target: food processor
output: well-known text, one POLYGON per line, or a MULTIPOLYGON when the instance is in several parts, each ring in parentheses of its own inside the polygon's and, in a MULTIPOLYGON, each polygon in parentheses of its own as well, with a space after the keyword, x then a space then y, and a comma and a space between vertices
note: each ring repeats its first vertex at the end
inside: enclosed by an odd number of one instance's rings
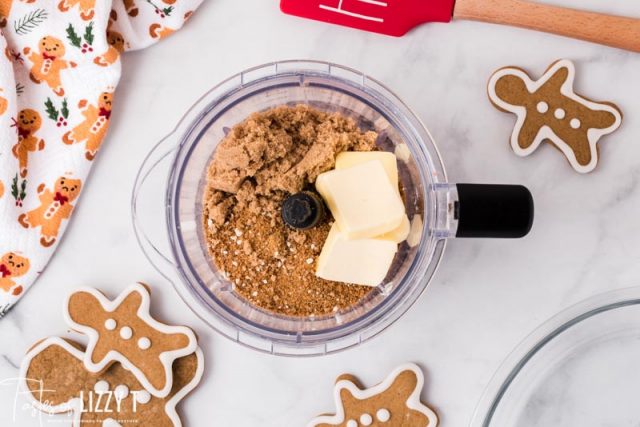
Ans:
POLYGON ((320 61, 282 61, 251 68, 220 83, 200 98, 170 134, 157 144, 145 159, 136 179, 132 202, 132 215, 136 236, 147 258, 173 285, 186 304, 206 323, 221 334, 245 346, 271 354, 297 356, 324 355, 356 346, 381 332, 402 316, 421 295, 436 272, 448 239, 458 237, 522 237, 529 232, 533 219, 533 200, 528 190, 521 186, 462 184, 448 184, 441 157, 428 130, 403 102, 381 83, 353 69, 320 61), (202 201, 208 167, 216 148, 230 129, 254 113, 282 105, 306 104, 323 111, 340 113, 354 119, 362 131, 372 130, 378 133, 377 149, 398 153, 400 184, 416 245, 402 244, 386 279, 356 305, 328 315, 303 317, 286 316, 264 310, 251 304, 234 291, 233 285, 217 269, 208 252, 203 238, 202 201))

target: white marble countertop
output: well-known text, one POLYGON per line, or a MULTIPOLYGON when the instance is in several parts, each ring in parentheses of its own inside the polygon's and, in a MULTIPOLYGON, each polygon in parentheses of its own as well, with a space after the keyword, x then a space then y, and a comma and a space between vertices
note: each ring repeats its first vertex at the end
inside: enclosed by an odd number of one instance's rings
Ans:
MULTIPOLYGON (((65 238, 47 270, 18 306, 0 324, 0 380, 15 377, 22 355, 38 339, 67 331, 61 313, 64 296, 77 286, 94 285, 113 296, 129 282, 140 280, 154 285, 155 311, 161 319, 195 327, 206 354, 207 372, 198 390, 182 406, 186 426, 263 427, 301 426, 318 413, 333 411, 332 387, 335 376, 351 371, 369 385, 382 379, 395 365, 409 360, 419 363, 428 372, 424 398, 439 412, 443 426, 467 426, 487 382, 506 355, 542 321, 581 299, 605 291, 640 284, 640 74, 640 55, 548 35, 479 23, 434 24, 421 27, 400 40, 281 15, 275 0, 207 0, 185 29, 155 47, 127 55, 110 132, 65 238), (438 274, 417 304, 385 333, 355 349, 322 358, 294 359, 263 355, 236 345, 215 333, 191 313, 168 284, 146 260, 136 242, 131 226, 130 200, 133 181, 144 156, 203 92, 228 76, 254 65, 281 59, 320 59, 354 67, 384 82, 411 106, 429 127, 443 155, 452 182, 520 183, 529 187, 535 196, 537 216, 531 236, 519 241, 451 241, 438 274), (486 96, 486 82, 493 70, 506 65, 520 65, 537 75, 558 58, 574 59, 578 69, 577 88, 591 98, 615 101, 626 114, 621 130, 602 141, 600 167, 588 177, 575 173, 557 151, 547 145, 526 160, 513 155, 507 143, 514 118, 491 107, 486 96)), ((0 426, 39 426, 37 419, 22 410, 13 411, 15 387, 0 383, 0 426)), ((639 3, 626 0, 554 0, 555 4, 640 16, 639 3)))

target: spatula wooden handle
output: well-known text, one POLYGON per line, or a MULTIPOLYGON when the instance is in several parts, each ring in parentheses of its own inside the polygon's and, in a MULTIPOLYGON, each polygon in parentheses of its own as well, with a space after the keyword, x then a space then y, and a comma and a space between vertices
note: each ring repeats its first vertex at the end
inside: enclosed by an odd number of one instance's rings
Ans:
POLYGON ((454 12, 454 18, 487 22, 514 26, 546 32, 579 39, 640 53, 640 19, 603 14, 547 5, 539 4, 523 0, 456 0, 454 12))

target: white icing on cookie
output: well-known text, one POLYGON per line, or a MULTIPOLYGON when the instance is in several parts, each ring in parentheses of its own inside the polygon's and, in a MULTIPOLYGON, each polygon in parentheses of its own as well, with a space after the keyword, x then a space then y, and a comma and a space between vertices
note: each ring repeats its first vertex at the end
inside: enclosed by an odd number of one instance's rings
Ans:
POLYGON ((591 172, 597 166, 598 158, 597 143, 602 137, 611 133, 618 129, 622 123, 622 116, 619 110, 606 103, 597 103, 586 99, 575 93, 573 88, 575 79, 575 65, 567 59, 558 61, 551 66, 539 80, 533 81, 526 72, 517 68, 509 67, 498 70, 492 76, 489 82, 488 89, 489 97, 494 104, 503 110, 516 114, 517 121, 511 136, 511 147, 518 156, 527 156, 535 152, 543 141, 548 140, 561 150, 575 170, 581 173, 591 172), (585 106, 594 111, 606 111, 614 115, 615 121, 610 127, 603 129, 589 129, 587 135, 590 149, 591 161, 585 165, 578 163, 573 149, 564 141, 547 125, 541 127, 531 145, 526 148, 521 148, 518 142, 520 133, 526 120, 527 111, 525 107, 508 103, 502 100, 496 93, 496 84, 503 77, 508 75, 515 76, 524 81, 528 91, 533 94, 562 68, 566 68, 569 76, 562 86, 560 91, 562 95, 585 106))
POLYGON ((109 330, 110 331, 115 330, 117 326, 117 322, 113 319, 110 318, 105 321, 105 329, 109 330))
POLYGON ((360 419, 360 423, 364 426, 369 426, 372 424, 373 420, 372 416, 370 414, 366 413, 365 413, 361 415, 360 419))
POLYGON ((566 113, 564 109, 559 108, 557 109, 556 109, 554 113, 554 117, 560 120, 564 119, 566 117, 566 113))
POLYGON ((376 413, 376 417, 378 421, 382 422, 386 422, 390 420, 391 416, 389 410, 385 408, 380 408, 376 413))
POLYGON ((94 392, 98 394, 100 394, 105 393, 109 391, 109 385, 107 381, 101 380, 97 382, 96 382, 94 386, 94 392))
POLYGON ((117 386, 114 390, 114 394, 117 399, 120 400, 126 399, 129 395, 129 389, 126 385, 122 385, 122 384, 117 386))
POLYGON ((346 427, 358 427, 358 422, 354 420, 350 420, 346 422, 346 427))
POLYGON ((125 340, 128 340, 132 338, 133 334, 133 332, 131 328, 127 326, 126 326, 122 328, 121 327, 120 334, 121 338, 125 340))
MULTIPOLYGON (((408 363, 399 366, 381 383, 371 388, 362 390, 352 381, 345 379, 338 381, 334 388, 334 400, 337 408, 335 415, 322 415, 311 420, 306 427, 316 427, 323 424, 339 425, 345 422, 345 411, 341 397, 341 391, 346 390, 355 398, 359 400, 366 400, 387 390, 401 373, 410 370, 416 375, 416 385, 414 389, 406 402, 406 406, 425 415, 429 419, 428 427, 436 427, 438 424, 438 417, 431 409, 421 402, 420 395, 424 386, 424 377, 420 368, 416 365, 412 363, 408 363)), ((346 425, 348 427, 357 427, 358 424, 356 420, 349 420, 346 425), (352 421, 356 424, 350 424, 348 424, 352 421)), ((369 418, 365 419, 366 422, 371 416, 367 414, 369 418)))
POLYGON ((570 126, 574 129, 579 129, 581 125, 581 121, 579 119, 575 118, 570 121, 570 126))
POLYGON ((542 114, 546 113, 549 109, 549 105, 546 102, 542 101, 537 104, 537 111, 542 114))
POLYGON ((148 404, 151 399, 151 395, 145 390, 141 390, 133 393, 136 401, 137 402, 141 404, 148 404))
POLYGON ((151 347, 151 343, 150 339, 146 337, 143 337, 138 340, 137 344, 140 349, 145 350, 149 349, 151 347))
MULTIPOLYGON (((65 319, 71 328, 88 336, 89 340, 84 357, 84 363, 87 370, 94 373, 101 372, 113 362, 118 362, 127 370, 131 371, 145 389, 149 391, 153 396, 164 398, 170 393, 173 384, 172 365, 175 360, 193 353, 197 347, 197 340, 192 330, 183 326, 172 326, 161 323, 152 318, 149 312, 150 300, 149 292, 141 283, 135 283, 123 291, 116 299, 112 301, 99 291, 92 288, 81 288, 69 295, 66 302, 65 319), (100 361, 94 363, 92 356, 98 342, 101 338, 99 332, 92 327, 75 322, 69 313, 69 302, 74 294, 83 292, 89 294, 96 299, 107 313, 113 313, 127 297, 133 293, 138 293, 142 302, 136 313, 140 319, 154 329, 163 334, 181 334, 188 338, 187 345, 177 350, 164 352, 160 356, 160 360, 163 366, 166 380, 163 387, 157 388, 151 383, 142 370, 137 367, 124 355, 114 348, 100 361)), ((129 332, 124 332, 125 326, 120 332, 124 339, 129 339, 134 335, 127 338, 129 332)))

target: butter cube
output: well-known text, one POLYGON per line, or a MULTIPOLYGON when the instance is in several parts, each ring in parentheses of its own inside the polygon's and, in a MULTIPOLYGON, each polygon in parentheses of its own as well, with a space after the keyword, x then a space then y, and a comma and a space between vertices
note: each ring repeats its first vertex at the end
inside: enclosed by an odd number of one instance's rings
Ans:
POLYGON ((389 240, 394 242, 398 244, 406 240, 409 234, 411 228, 411 224, 409 220, 407 215, 405 215, 401 223, 397 228, 378 237, 380 239, 389 240))
POLYGON ((368 152, 340 152, 336 158, 335 169, 345 169, 374 160, 378 160, 381 161, 391 183, 397 190, 399 181, 398 174, 397 161, 396 156, 392 153, 380 151, 372 151, 368 152))
POLYGON ((342 233, 335 222, 332 227, 318 259, 316 275, 322 279, 368 286, 377 286, 384 280, 390 268, 397 251, 397 244, 390 240, 376 239, 363 239, 351 240, 342 233))
POLYGON ((410 247, 415 247, 419 245, 423 231, 424 226, 421 215, 415 215, 411 223, 409 235, 407 237, 407 242, 410 247))
POLYGON ((396 229, 401 223, 405 215, 405 208, 397 189, 390 182, 381 161, 375 160, 345 169, 329 171, 318 176, 316 183, 316 188, 326 202, 342 233, 351 239, 375 237, 396 229))
POLYGON ((397 145, 394 152, 397 158, 398 159, 406 163, 408 163, 411 158, 411 154, 410 150, 406 144, 402 143, 402 144, 397 145))

